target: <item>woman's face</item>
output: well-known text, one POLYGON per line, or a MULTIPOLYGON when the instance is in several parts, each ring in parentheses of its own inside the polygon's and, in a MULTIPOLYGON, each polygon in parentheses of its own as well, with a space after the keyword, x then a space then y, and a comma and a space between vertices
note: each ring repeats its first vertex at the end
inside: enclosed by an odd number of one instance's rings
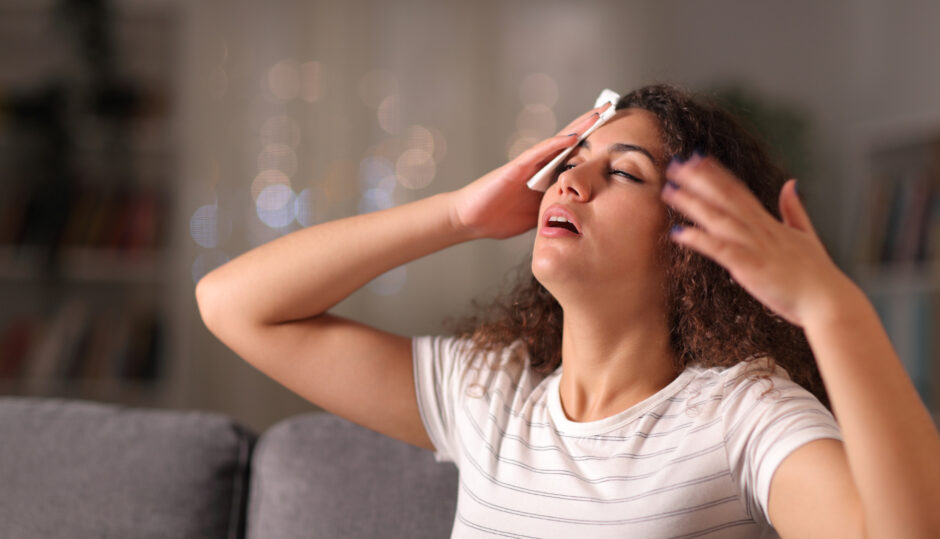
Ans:
POLYGON ((666 231, 666 207, 659 196, 664 183, 665 158, 657 117, 644 109, 622 109, 578 146, 562 165, 559 177, 546 191, 541 201, 537 233, 533 249, 532 271, 538 280, 564 305, 566 290, 578 291, 586 288, 609 291, 613 299, 618 292, 643 292, 662 275, 657 259, 657 241, 666 231), (556 215, 575 222, 577 233, 567 230, 572 225, 549 221, 556 215))

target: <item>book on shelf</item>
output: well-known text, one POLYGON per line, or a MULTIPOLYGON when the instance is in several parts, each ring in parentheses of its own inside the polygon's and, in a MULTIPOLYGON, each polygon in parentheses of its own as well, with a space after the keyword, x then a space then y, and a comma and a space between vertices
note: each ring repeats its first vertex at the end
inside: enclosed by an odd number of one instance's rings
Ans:
POLYGON ((62 369, 62 356, 75 345, 88 314, 88 309, 85 303, 72 298, 63 302, 55 312, 50 320, 46 322, 42 337, 31 352, 27 361, 22 376, 29 385, 60 376, 62 369))
POLYGON ((868 245, 861 248, 860 258, 862 262, 875 265, 903 262, 914 263, 924 263, 940 258, 940 176, 916 176, 875 181, 871 191, 871 198, 867 207, 863 208, 864 214, 863 219, 869 220, 868 245))
POLYGON ((125 252, 159 249, 162 241, 161 227, 165 226, 166 206, 163 193, 156 187, 139 185, 110 188, 83 186, 71 187, 67 196, 63 196, 65 215, 57 225, 42 217, 48 214, 50 202, 43 191, 25 184, 5 189, 11 196, 0 201, 0 244, 15 245, 49 245, 58 241, 58 247, 95 247, 125 252), (52 231, 51 226, 61 227, 52 231))
POLYGON ((19 373, 26 361, 28 352, 39 336, 39 327, 34 319, 24 316, 18 316, 9 322, 0 332, 0 379, 15 376, 19 373))
POLYGON ((937 139, 929 138, 875 151, 869 156, 870 170, 867 193, 869 198, 863 202, 860 217, 862 235, 857 258, 861 263, 872 266, 891 265, 898 263, 915 264, 929 263, 940 259, 940 143, 937 139))
POLYGON ((154 312, 147 312, 135 318, 133 322, 131 334, 133 338, 128 343, 128 353, 124 355, 123 360, 117 367, 121 377, 132 379, 154 379, 160 374, 159 370, 160 366, 159 361, 162 351, 163 331, 159 317, 154 312))
POLYGON ((863 160, 868 166, 867 179, 861 184, 866 187, 857 221, 859 233, 856 258, 866 279, 860 283, 870 298, 898 355, 923 401, 940 417, 940 285, 934 272, 940 263, 940 129, 928 129, 890 140, 881 133, 874 133, 877 144, 868 148, 863 160))
POLYGON ((72 379, 110 379, 155 381, 163 375, 162 367, 165 336, 162 317, 157 310, 150 308, 129 308, 114 306, 102 312, 93 311, 85 302, 72 298, 63 302, 47 320, 25 316, 14 317, 0 329, 0 378, 18 380, 29 390, 42 390, 50 380, 66 382, 72 379))

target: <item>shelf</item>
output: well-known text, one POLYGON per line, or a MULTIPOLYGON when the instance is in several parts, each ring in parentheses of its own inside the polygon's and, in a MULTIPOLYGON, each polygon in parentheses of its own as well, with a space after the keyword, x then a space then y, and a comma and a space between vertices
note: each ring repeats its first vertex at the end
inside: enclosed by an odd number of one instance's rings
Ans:
MULTIPOLYGON (((2 60, 5 67, 33 66, 16 77, 0 76, 6 100, 0 110, 15 106, 7 101, 41 99, 47 80, 58 77, 67 102, 62 125, 68 140, 48 138, 45 130, 24 139, 25 128, 0 119, 0 166, 5 174, 0 180, 0 224, 4 228, 0 248, 0 284, 7 304, 0 314, 0 338, 6 337, 0 363, 11 357, 55 363, 55 369, 6 369, 0 380, 0 395, 73 398, 162 407, 182 403, 187 396, 185 359, 188 320, 179 314, 186 308, 171 290, 182 275, 172 275, 177 254, 169 245, 177 196, 182 187, 178 169, 180 151, 179 52, 168 46, 178 42, 185 5, 177 0, 131 0, 119 2, 107 20, 102 20, 113 40, 108 44, 119 57, 112 68, 140 99, 132 114, 116 123, 110 115, 99 113, 82 81, 99 77, 88 65, 69 61, 76 52, 71 44, 45 38, 60 0, 6 0, 0 8, 0 23, 22 45, 2 60), (67 197, 51 199, 41 184, 29 183, 35 167, 44 165, 33 155, 21 156, 24 145, 35 139, 60 148, 55 157, 67 152, 68 184, 67 197), (73 378, 52 375, 65 363, 83 362, 101 357, 123 366, 149 372, 150 361, 157 362, 157 378, 121 378, 119 370, 86 368, 62 369, 90 375, 73 378), (49 219, 47 212, 55 211, 64 222, 49 219), (28 355, 21 355, 24 340, 29 344, 28 355), (45 245, 57 236, 59 245, 45 245)), ((35 125, 50 126, 37 117, 35 125)))
MULTIPOLYGON (((61 252, 61 258, 57 266, 60 277, 68 281, 92 283, 163 283, 166 279, 164 268, 163 252, 148 250, 131 250, 124 252, 106 248, 66 247, 61 252)), ((0 246, 0 281, 41 281, 43 269, 41 262, 46 252, 44 248, 21 246, 0 246)))
MULTIPOLYGON (((149 133, 155 129, 147 127, 129 131, 128 138, 122 141, 124 145, 120 149, 127 152, 133 158, 148 158, 164 160, 173 157, 177 154, 177 146, 173 144, 170 136, 159 136, 149 133)), ((116 150, 108 139, 93 139, 86 134, 85 138, 76 138, 75 143, 68 151, 72 157, 81 161, 95 159, 94 164, 112 157, 116 150)), ((13 154, 21 149, 15 146, 12 141, 13 135, 2 128, 4 124, 0 123, 0 154, 13 154)), ((170 133, 170 127, 166 127, 167 133, 170 133)), ((0 112, 2 112, 2 103, 0 103, 0 112)))

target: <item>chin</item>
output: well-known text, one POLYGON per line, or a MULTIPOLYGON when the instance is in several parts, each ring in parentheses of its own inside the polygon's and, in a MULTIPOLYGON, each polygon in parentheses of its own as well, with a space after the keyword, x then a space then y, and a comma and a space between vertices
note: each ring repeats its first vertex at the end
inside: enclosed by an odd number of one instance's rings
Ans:
POLYGON ((570 264, 570 259, 557 256, 551 256, 544 253, 540 256, 533 256, 531 270, 535 278, 550 292, 557 298, 556 290, 564 288, 571 283, 586 283, 583 269, 574 267, 570 264))

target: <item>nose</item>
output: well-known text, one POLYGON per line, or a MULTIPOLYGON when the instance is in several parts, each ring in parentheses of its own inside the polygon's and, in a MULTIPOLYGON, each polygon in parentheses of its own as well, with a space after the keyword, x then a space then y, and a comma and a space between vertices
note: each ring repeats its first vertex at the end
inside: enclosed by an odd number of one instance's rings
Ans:
POLYGON ((591 194, 591 185, 588 176, 590 173, 587 163, 583 163, 573 168, 564 171, 560 174, 556 183, 557 194, 561 197, 570 196, 580 201, 585 201, 589 199, 591 194))

